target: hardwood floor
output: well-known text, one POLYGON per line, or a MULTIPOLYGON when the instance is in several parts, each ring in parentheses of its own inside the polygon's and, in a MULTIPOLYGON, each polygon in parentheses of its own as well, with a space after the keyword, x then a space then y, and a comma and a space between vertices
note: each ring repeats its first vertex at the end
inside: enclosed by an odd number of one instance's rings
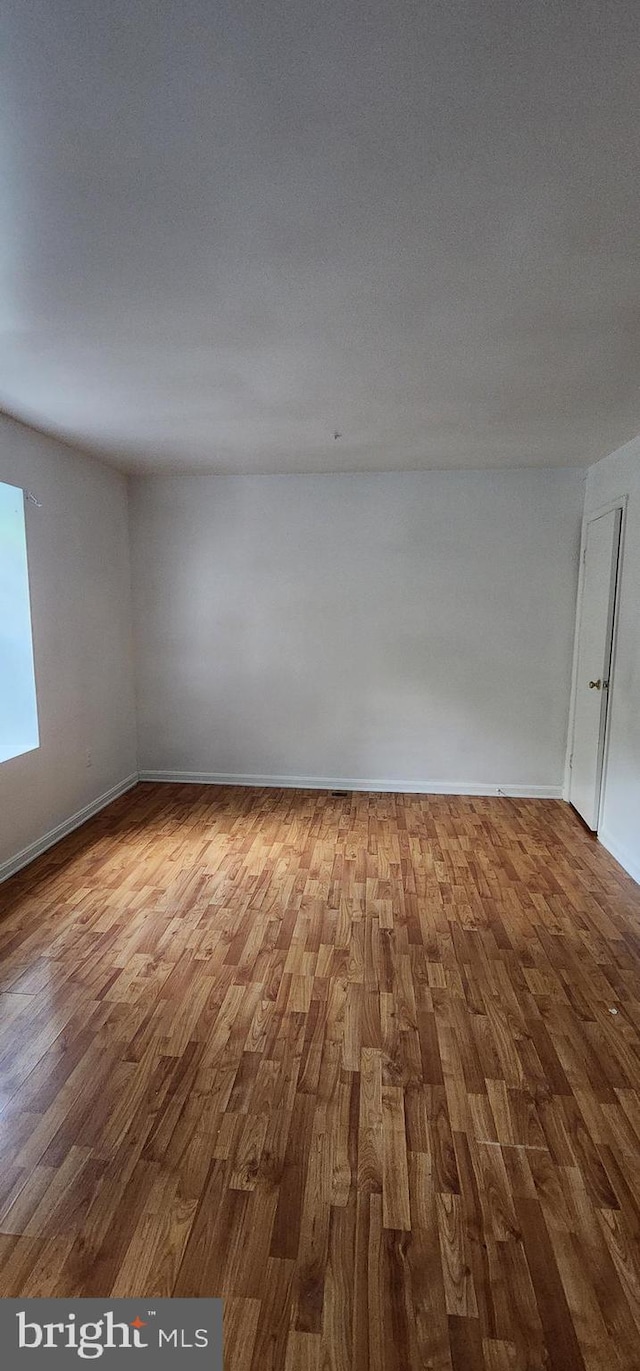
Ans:
POLYGON ((623 1371, 640 1365, 640 891, 561 802, 229 789, 144 784, 0 888, 0 1065, 1 1071, 0 1292, 5 1295, 224 1295, 228 1371, 536 1371, 623 1371))

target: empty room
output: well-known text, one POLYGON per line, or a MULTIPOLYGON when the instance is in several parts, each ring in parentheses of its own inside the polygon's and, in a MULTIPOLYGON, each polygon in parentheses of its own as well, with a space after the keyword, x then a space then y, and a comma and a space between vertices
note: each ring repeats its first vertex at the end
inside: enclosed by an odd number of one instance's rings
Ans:
POLYGON ((201 0, 3 0, 0 24, 0 1340, 8 1365, 74 1366, 87 1360, 223 1371, 638 1371, 640 1363, 640 10, 632 0, 398 0, 217 4, 201 0))

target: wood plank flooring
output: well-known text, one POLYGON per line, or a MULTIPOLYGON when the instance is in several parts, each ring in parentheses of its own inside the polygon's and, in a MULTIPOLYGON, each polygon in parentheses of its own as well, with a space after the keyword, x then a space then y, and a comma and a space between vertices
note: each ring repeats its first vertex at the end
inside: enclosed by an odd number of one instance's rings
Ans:
POLYGON ((224 1295, 228 1371, 625 1371, 640 1367, 640 891, 561 802, 232 789, 142 784, 0 889, 0 1292, 5 1295, 224 1295))

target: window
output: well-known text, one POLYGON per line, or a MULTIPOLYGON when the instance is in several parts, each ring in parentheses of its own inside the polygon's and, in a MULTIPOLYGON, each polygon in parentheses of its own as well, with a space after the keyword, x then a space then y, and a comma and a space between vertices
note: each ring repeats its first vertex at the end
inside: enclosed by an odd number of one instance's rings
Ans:
POLYGON ((28 572, 24 496, 20 488, 0 482, 0 763, 39 747, 39 738, 34 668, 28 572))

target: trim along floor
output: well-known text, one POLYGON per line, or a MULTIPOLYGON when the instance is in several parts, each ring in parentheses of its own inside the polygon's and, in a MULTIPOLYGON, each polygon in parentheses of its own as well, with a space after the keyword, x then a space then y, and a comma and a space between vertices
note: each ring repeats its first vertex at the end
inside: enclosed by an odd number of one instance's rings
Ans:
POLYGON ((225 1298, 226 1371, 629 1371, 640 1362, 640 890, 561 801, 227 788, 142 783, 1 886, 0 929, 0 1293, 4 1295, 221 1295, 225 1298))

